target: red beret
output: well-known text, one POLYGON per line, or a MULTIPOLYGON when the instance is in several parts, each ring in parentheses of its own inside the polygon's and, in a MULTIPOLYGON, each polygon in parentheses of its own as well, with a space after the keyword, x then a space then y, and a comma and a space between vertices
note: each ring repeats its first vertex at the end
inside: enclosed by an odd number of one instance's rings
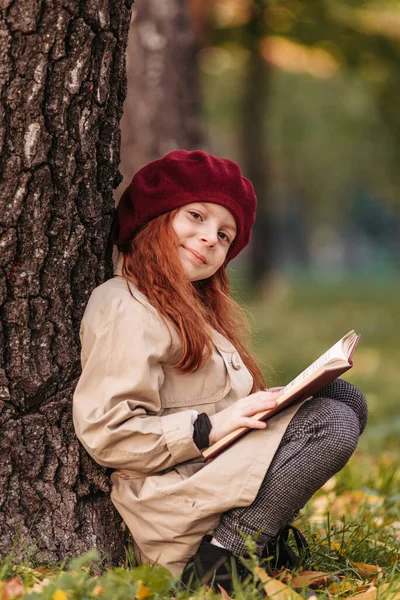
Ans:
POLYGON ((201 150, 190 151, 175 150, 141 168, 135 175, 131 183, 124 192, 116 209, 111 231, 111 240, 115 245, 120 246, 131 240, 138 229, 150 220, 167 212, 193 202, 209 202, 221 205, 228 209, 234 217, 237 225, 237 235, 228 253, 228 261, 233 258, 249 243, 252 227, 255 219, 256 197, 252 183, 241 174, 240 167, 233 161, 217 157, 201 150))

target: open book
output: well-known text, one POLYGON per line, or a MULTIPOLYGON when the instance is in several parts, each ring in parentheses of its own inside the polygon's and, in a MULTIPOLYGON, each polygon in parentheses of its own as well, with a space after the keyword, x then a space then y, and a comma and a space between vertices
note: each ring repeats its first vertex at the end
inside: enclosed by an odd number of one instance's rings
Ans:
MULTIPOLYGON (((353 366, 352 356, 360 338, 353 330, 349 332, 286 386, 279 397, 277 406, 271 409, 257 413, 252 418, 259 420, 266 420, 292 403, 309 398, 314 394, 353 366)), ((242 427, 225 436, 202 452, 204 458, 209 460, 237 439, 251 429, 242 427)))

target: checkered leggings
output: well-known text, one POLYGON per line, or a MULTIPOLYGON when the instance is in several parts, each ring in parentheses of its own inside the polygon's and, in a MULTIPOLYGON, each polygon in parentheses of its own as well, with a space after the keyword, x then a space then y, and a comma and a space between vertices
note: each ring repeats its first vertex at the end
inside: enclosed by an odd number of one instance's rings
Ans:
POLYGON ((366 426, 368 413, 366 401, 362 393, 351 384, 341 379, 337 379, 318 392, 314 397, 302 405, 288 426, 254 501, 250 506, 233 509, 223 514, 221 521, 214 532, 214 536, 219 543, 236 554, 244 554, 244 542, 239 532, 252 536, 257 532, 262 531, 257 543, 260 556, 265 545, 271 538, 276 536, 279 530, 291 522, 298 512, 321 486, 345 465, 355 450, 359 436, 366 426))

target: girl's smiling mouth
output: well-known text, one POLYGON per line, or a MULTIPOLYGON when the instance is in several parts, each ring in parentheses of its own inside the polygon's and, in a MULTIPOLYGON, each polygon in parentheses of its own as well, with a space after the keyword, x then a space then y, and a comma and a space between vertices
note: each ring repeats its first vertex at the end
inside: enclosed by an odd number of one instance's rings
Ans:
POLYGON ((207 261, 205 256, 199 252, 195 250, 185 246, 183 246, 185 250, 195 258, 199 263, 203 264, 207 264, 207 261))

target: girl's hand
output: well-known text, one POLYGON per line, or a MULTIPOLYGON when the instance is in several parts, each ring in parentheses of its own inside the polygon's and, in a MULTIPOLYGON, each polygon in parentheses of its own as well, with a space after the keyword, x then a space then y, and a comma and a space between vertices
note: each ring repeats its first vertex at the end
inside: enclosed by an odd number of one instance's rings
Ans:
POLYGON ((273 388, 274 391, 260 391, 238 400, 232 405, 210 417, 212 428, 210 432, 209 439, 210 445, 218 441, 224 436, 241 427, 247 427, 253 429, 266 429, 266 423, 252 418, 253 415, 262 411, 274 408, 277 404, 277 399, 281 394, 283 388, 273 388))

